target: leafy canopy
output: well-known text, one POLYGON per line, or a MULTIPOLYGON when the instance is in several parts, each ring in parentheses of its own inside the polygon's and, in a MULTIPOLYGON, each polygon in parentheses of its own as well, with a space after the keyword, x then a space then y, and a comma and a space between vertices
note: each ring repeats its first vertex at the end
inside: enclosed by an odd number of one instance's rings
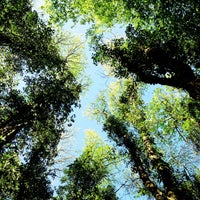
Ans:
POLYGON ((199 35, 199 21, 200 17, 199 5, 199 1, 167 1, 135 1, 133 2, 128 0, 120 1, 110 0, 112 1, 88 1, 87 2, 81 0, 77 1, 54 1, 52 0, 48 9, 50 12, 50 16, 60 16, 56 19, 67 20, 72 19, 75 21, 80 20, 84 23, 89 21, 92 25, 89 31, 90 35, 94 44, 94 60, 103 64, 110 64, 117 77, 125 77, 130 74, 137 77, 136 81, 141 81, 146 83, 167 85, 186 90, 194 99, 198 100, 200 95, 199 86, 199 69, 200 57, 199 46, 200 42, 199 35), (126 38, 114 39, 108 44, 103 40, 99 40, 99 37, 95 36, 100 30, 101 33, 105 32, 103 27, 113 27, 116 23, 126 25, 126 38))

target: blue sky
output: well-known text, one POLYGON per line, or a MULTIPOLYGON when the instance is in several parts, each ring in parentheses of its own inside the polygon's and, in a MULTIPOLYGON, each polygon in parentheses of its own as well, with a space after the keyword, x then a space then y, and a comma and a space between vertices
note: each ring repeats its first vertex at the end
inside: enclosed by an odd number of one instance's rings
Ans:
MULTIPOLYGON (((95 120, 91 120, 90 118, 86 116, 85 112, 88 107, 89 107, 91 103, 94 103, 100 91, 101 91, 108 88, 110 84, 114 79, 115 78, 110 78, 106 76, 101 66, 95 66, 91 58, 92 53, 86 45, 85 54, 87 61, 86 67, 85 74, 90 76, 91 80, 91 84, 88 89, 86 93, 84 93, 81 97, 81 108, 76 108, 75 111, 76 117, 75 122, 73 125, 74 134, 72 138, 72 142, 71 143, 67 143, 67 145, 70 145, 70 149, 69 154, 76 155, 78 156, 80 154, 84 144, 85 133, 88 129, 92 129, 93 130, 100 135, 102 139, 108 141, 108 138, 106 137, 106 133, 102 131, 102 125, 97 123, 95 120)), ((66 24, 66 29, 71 32, 75 35, 78 35, 84 39, 85 39, 85 35, 84 37, 85 32, 88 27, 87 26, 85 27, 80 25, 76 26, 71 29, 69 28, 71 24, 66 24)), ((152 89, 147 91, 146 98, 144 99, 149 100, 150 100, 152 96, 153 87, 152 89)), ((128 196, 122 196, 124 197, 119 199, 128 200, 133 199, 135 198, 131 198, 128 196)), ((116 30, 115 34, 120 35, 121 30, 116 30)), ((138 198, 138 200, 143 200, 148 199, 145 197, 140 197, 142 198, 138 198)), ((58 184, 57 179, 54 183, 54 185, 58 184)), ((62 141, 61 144, 63 144, 62 141)), ((67 146, 65 147, 68 148, 67 146)), ((72 158, 71 161, 73 160, 72 158)), ((67 162, 69 161, 68 159, 67 162)))
MULTIPOLYGON (((114 79, 106 76, 103 70, 100 66, 95 66, 91 58, 92 53, 89 49, 87 44, 84 52, 87 60, 85 74, 90 76, 91 84, 88 89, 87 92, 81 95, 81 109, 75 108, 74 113, 76 114, 76 118, 72 128, 72 137, 71 137, 60 142, 60 146, 63 150, 60 154, 58 159, 62 159, 62 158, 66 159, 66 164, 67 164, 80 154, 84 144, 85 132, 89 129, 91 129, 98 133, 101 137, 103 139, 107 141, 106 133, 102 131, 102 125, 99 124, 94 120, 89 119, 85 114, 86 109, 95 101, 100 91, 108 88, 110 83, 114 79)), ((67 23, 64 27, 64 29, 70 32, 75 36, 79 36, 82 40, 86 40, 85 35, 88 26, 78 25, 72 27, 72 23, 67 23)), ((115 36, 120 36, 124 35, 124 30, 120 26, 116 26, 113 32, 115 36)), ((42 4, 42 1, 34 0, 34 4, 37 11, 42 4)), ((150 99, 152 95, 152 89, 147 92, 146 96, 146 100, 150 99)), ((53 186, 59 185, 59 178, 56 178, 53 182, 53 186)), ((130 200, 130 197, 125 197, 124 195, 123 200, 130 200)), ((61 166, 57 165, 56 168, 58 167, 62 171, 63 163, 61 166)), ((105 36, 109 38, 113 36, 112 33, 105 36)), ((62 175, 61 171, 58 171, 58 175, 62 175)), ((147 198, 137 198, 141 200, 147 198)))
MULTIPOLYGON (((85 114, 86 109, 95 101, 100 91, 108 88, 110 83, 110 82, 114 80, 110 78, 105 75, 103 70, 99 65, 98 67, 94 65, 91 56, 92 52, 89 50, 88 45, 86 45, 85 54, 87 61, 86 67, 85 74, 90 76, 92 82, 88 89, 88 91, 81 96, 81 109, 76 108, 74 111, 76 118, 72 128, 72 135, 71 137, 61 141, 60 146, 65 152, 61 151, 59 159, 66 159, 66 164, 70 164, 68 163, 74 160, 73 159, 80 154, 84 144, 85 133, 88 129, 92 129, 100 135, 102 139, 107 140, 106 134, 102 130, 102 125, 99 124, 94 120, 89 119, 85 114)), ((82 40, 86 40, 85 35, 88 26, 78 25, 72 27, 72 23, 68 23, 64 26, 66 30, 72 33, 72 35, 79 36, 82 40)), ((113 31, 114 34, 107 34, 106 37, 109 38, 113 36, 123 36, 124 32, 124 29, 117 25, 113 31)), ((151 97, 152 97, 153 91, 157 86, 151 86, 146 93, 144 99, 146 101, 150 101, 151 97)), ((38 7, 42 5, 43 0, 39 1, 40 0, 34 0, 35 6, 38 11, 38 7)), ((53 186, 57 186, 59 183, 59 177, 53 181, 53 186)), ((123 197, 119 199, 124 200, 137 199, 133 197, 132 198, 123 196, 123 197)), ((136 198, 142 200, 148 199, 146 197, 136 198)), ((61 171, 62 167, 61 168, 58 164, 57 166, 61 171)), ((61 173, 58 174, 61 175, 61 173)))

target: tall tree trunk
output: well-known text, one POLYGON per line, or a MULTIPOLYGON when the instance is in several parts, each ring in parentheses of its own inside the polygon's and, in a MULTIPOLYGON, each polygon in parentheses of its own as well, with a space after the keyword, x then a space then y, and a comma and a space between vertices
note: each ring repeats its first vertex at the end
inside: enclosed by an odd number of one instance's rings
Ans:
POLYGON ((144 165, 143 160, 143 152, 138 146, 137 141, 136 141, 129 135, 128 131, 122 122, 119 121, 112 116, 107 116, 107 120, 104 124, 104 130, 108 132, 111 138, 118 143, 119 140, 120 142, 119 146, 124 146, 128 151, 131 157, 131 161, 133 162, 132 170, 133 168, 133 173, 135 173, 135 169, 138 173, 140 178, 141 179, 144 186, 157 200, 167 200, 167 197, 166 197, 164 192, 157 186, 157 184, 152 181, 149 174, 149 169, 144 165))
MULTIPOLYGON (((131 156, 132 161, 134 162, 134 166, 135 166, 144 185, 154 197, 158 200, 167 200, 167 198, 162 190, 160 190, 158 186, 151 180, 148 173, 147 174, 147 169, 144 168, 143 163, 141 159, 142 152, 141 149, 138 149, 137 145, 134 140, 126 136, 123 143, 124 143, 124 145, 128 150, 131 156)), ((174 200, 176 200, 175 198, 174 200)))
POLYGON ((176 200, 180 199, 181 200, 181 198, 179 198, 180 192, 178 189, 179 184, 178 183, 176 180, 176 179, 173 174, 173 170, 169 165, 169 164, 162 160, 159 154, 152 144, 152 138, 150 138, 146 133, 142 135, 142 139, 143 143, 146 148, 147 149, 145 149, 150 160, 154 168, 158 173, 160 175, 164 185, 164 187, 166 191, 167 199, 171 199, 176 200))

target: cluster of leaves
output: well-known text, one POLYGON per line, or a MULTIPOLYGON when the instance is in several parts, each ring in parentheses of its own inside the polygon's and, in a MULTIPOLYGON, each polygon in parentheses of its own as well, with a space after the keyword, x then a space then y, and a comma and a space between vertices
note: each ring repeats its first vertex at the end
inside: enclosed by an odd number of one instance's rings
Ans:
POLYGON ((120 23, 122 19, 121 18, 130 14, 127 12, 123 1, 118 1, 114 0, 108 1, 101 1, 93 0, 95 1, 88 0, 84 1, 82 0, 74 1, 60 0, 58 1, 52 0, 50 1, 45 1, 45 6, 43 7, 47 12, 50 16, 50 20, 54 22, 65 22, 69 20, 71 20, 74 22, 80 22, 81 24, 92 23, 96 28, 100 28, 97 26, 105 25, 105 23, 107 27, 113 26, 116 23, 120 23), (90 12, 87 11, 90 10, 90 12))
MULTIPOLYGON (((157 88, 151 103, 150 104, 146 113, 152 128, 151 132, 157 131, 158 135, 163 137, 163 142, 169 140, 170 138, 165 136, 169 135, 178 134, 184 141, 189 142, 189 141, 195 146, 197 151, 199 151, 199 142, 200 140, 198 132, 199 132, 199 117, 192 113, 191 112, 190 106, 192 100, 184 93, 175 89, 170 88, 166 87, 165 89, 157 88)), ((199 110, 194 108, 197 112, 199 110)))

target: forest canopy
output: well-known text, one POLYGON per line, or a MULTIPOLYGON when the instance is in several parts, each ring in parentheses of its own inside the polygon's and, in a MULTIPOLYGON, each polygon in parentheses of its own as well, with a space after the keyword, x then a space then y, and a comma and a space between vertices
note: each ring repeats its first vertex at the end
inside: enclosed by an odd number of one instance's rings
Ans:
POLYGON ((199 7, 199 1, 134 1, 134 2, 126 0, 122 1, 83 1, 81 0, 68 2, 64 0, 58 1, 51 0, 51 3, 47 5, 47 10, 50 14, 50 18, 54 21, 67 21, 70 19, 84 23, 90 23, 92 28, 88 31, 94 40, 94 58, 95 62, 99 62, 105 64, 109 63, 112 67, 117 77, 123 77, 131 74, 136 75, 137 79, 145 83, 166 85, 184 89, 195 99, 199 99, 199 64, 200 66, 199 47, 200 14, 199 7), (116 24, 123 24, 126 28, 126 37, 114 39, 107 44, 95 34, 107 27, 112 27, 116 24))
MULTIPOLYGON (((200 20, 200 1, 173 1, 154 0, 148 1, 108 0, 44 0, 40 13, 34 6, 34 2, 27 0, 3 0, 0 5, 0 154, 0 199, 47 200, 53 199, 108 200, 127 199, 147 198, 161 200, 198 200, 200 196, 200 135, 200 20), (92 51, 92 57, 94 64, 99 65, 104 69, 109 69, 108 77, 110 85, 104 90, 99 92, 97 99, 92 103, 86 112, 89 117, 96 120, 102 127, 102 132, 106 133, 108 142, 103 141, 98 134, 91 130, 87 131, 87 135, 83 151, 69 163, 64 157, 62 162, 65 166, 61 177, 57 177, 56 164, 57 154, 65 157, 70 153, 60 154, 58 146, 62 140, 62 136, 68 134, 76 118, 74 110, 81 107, 81 96, 85 88, 83 73, 86 66, 83 42, 64 29, 69 29, 68 22, 88 27, 86 36, 92 51), (116 26, 124 33, 120 36, 107 39, 108 32, 113 30, 116 26), (59 178, 58 185, 51 186, 53 177, 59 178), (152 92, 152 98, 148 98, 152 92)), ((93 72, 86 70, 88 76, 93 76, 93 72)), ((70 143, 64 143, 62 149, 67 145, 71 148, 70 143)))

